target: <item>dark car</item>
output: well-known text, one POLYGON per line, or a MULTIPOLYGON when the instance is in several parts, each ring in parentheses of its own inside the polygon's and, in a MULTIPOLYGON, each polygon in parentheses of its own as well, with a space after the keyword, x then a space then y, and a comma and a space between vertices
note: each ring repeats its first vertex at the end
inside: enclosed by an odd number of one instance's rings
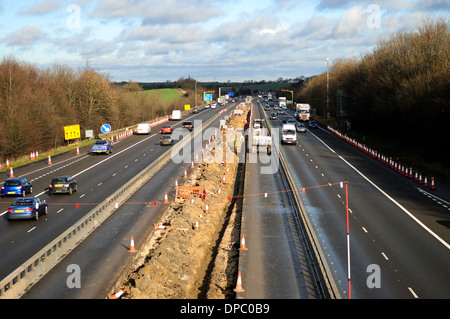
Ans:
POLYGON ((57 177, 54 177, 49 185, 48 192, 50 196, 54 194, 61 193, 66 193, 70 195, 74 192, 78 191, 77 190, 77 182, 69 176, 61 176, 57 177))
POLYGON ((96 154, 101 153, 106 153, 104 154, 112 153, 112 145, 110 141, 108 140, 97 140, 94 144, 92 148, 92 153, 96 154))
POLYGON ((182 128, 185 128, 189 130, 193 130, 194 127, 192 121, 186 121, 182 122, 182 128))
POLYGON ((25 197, 27 193, 32 194, 32 185, 27 179, 23 177, 18 177, 20 178, 8 178, 4 183, 1 189, 1 197, 8 196, 13 196, 17 195, 25 197))
POLYGON ((173 145, 173 140, 171 135, 162 135, 160 141, 160 145, 173 145))
POLYGON ((272 112, 270 115, 270 120, 274 120, 278 119, 278 116, 276 112, 272 112))
POLYGON ((309 128, 318 128, 318 123, 315 121, 310 121, 309 124, 309 128))
POLYGON ((7 211, 7 216, 8 220, 23 219, 33 219, 38 220, 40 215, 47 215, 48 210, 48 206, 45 200, 41 201, 39 197, 26 197, 22 198, 16 198, 7 211))

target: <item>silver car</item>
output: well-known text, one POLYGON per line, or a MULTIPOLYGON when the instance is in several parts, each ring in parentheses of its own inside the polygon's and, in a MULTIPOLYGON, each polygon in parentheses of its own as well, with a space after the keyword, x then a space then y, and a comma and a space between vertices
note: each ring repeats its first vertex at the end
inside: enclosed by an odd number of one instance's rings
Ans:
POLYGON ((296 127, 296 131, 299 132, 306 133, 306 128, 304 124, 302 123, 297 123, 296 127))

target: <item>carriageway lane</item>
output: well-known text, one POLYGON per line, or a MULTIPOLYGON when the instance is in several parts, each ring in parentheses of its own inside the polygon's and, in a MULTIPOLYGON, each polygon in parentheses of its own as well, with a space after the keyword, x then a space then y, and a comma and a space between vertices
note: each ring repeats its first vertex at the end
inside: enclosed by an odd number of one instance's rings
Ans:
MULTIPOLYGON (((299 135, 299 144, 295 147, 285 146, 284 150, 292 170, 297 177, 297 185, 300 189, 306 187, 306 192, 302 197, 310 219, 314 224, 335 275, 336 281, 342 283, 342 292, 346 289, 347 274, 345 192, 336 182, 348 180, 350 217, 350 233, 352 298, 446 298, 450 295, 449 284, 449 273, 450 257, 447 246, 438 240, 408 214, 405 210, 418 217, 433 216, 438 220, 448 220, 448 213, 445 208, 422 195, 409 180, 376 161, 324 130, 318 129, 299 135), (370 288, 367 284, 369 265, 378 265, 380 268, 381 288, 370 288), (328 185, 333 184, 327 187, 314 187, 321 185, 328 185)), ((442 229, 442 223, 434 223, 433 228, 439 228, 442 234, 449 230, 442 229)))
MULTIPOLYGON (((53 164, 49 166, 44 162, 13 169, 16 176, 24 176, 33 181, 33 197, 42 192, 40 197, 46 200, 49 205, 49 211, 48 216, 43 216, 37 221, 22 221, 8 222, 3 214, 0 223, 0 249, 2 253, 2 258, 0 262, 0 278, 3 278, 19 266, 52 240, 70 227, 93 208, 162 154, 169 148, 159 146, 160 129, 162 125, 154 127, 150 136, 131 136, 113 144, 113 153, 109 155, 87 155, 88 149, 80 150, 82 154, 76 157, 72 154, 68 154, 52 159, 53 164), (70 196, 64 195, 50 196, 44 191, 52 177, 59 175, 74 175, 78 183, 78 191, 70 196), (74 203, 80 203, 77 209, 74 203)), ((215 110, 203 110, 197 114, 184 117, 194 120, 198 119, 205 121, 215 114, 215 110)), ((13 200, 12 198, 3 198, 0 203, 3 212, 13 200)), ((181 127, 181 121, 167 122, 175 127, 181 127)))
MULTIPOLYGON (((281 173, 277 168, 279 162, 274 149, 270 157, 262 150, 257 154, 258 160, 253 162, 247 162, 245 180, 241 232, 245 237, 246 250, 240 250, 240 267, 244 292, 237 293, 237 298, 254 299, 316 299, 321 297, 315 286, 315 279, 310 268, 311 263, 305 249, 303 239, 295 219, 291 201, 285 188, 281 173), (274 166, 269 168, 271 159, 274 166)), ((259 108, 253 103, 253 118, 260 118, 259 108)))
MULTIPOLYGON (((154 232, 153 225, 157 223, 162 215, 166 211, 167 205, 163 203, 164 193, 168 194, 169 200, 175 196, 175 178, 182 184, 185 168, 189 173, 191 164, 187 162, 178 163, 170 160, 165 166, 122 205, 98 228, 57 265, 41 280, 32 287, 22 298, 29 299, 49 298, 54 299, 104 299, 117 281, 127 263, 133 258, 134 254, 128 252, 132 235, 138 252, 142 251, 144 245, 149 236, 154 232), (67 281, 72 273, 67 271, 72 264, 78 266, 81 274, 81 288, 68 288, 67 281)), ((219 126, 220 117, 210 125, 214 128, 219 126)), ((231 110, 236 104, 226 106, 226 110, 231 110)), ((210 116, 216 115, 214 110, 208 110, 210 116)), ((164 146, 164 150, 170 150, 170 147, 164 146)), ((217 111, 223 109, 218 107, 217 111)))

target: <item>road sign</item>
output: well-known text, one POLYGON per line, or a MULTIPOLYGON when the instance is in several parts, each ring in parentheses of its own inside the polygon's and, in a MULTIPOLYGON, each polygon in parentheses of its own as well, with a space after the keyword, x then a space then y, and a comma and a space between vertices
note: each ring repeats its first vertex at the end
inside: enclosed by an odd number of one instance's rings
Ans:
POLYGON ((204 101, 212 101, 212 94, 204 94, 204 101))
POLYGON ((81 137, 80 130, 80 126, 78 125, 72 125, 70 126, 65 126, 64 128, 65 140, 76 139, 81 137))
POLYGON ((110 132, 111 130, 111 125, 107 124, 103 124, 101 127, 101 129, 102 133, 106 134, 110 132))

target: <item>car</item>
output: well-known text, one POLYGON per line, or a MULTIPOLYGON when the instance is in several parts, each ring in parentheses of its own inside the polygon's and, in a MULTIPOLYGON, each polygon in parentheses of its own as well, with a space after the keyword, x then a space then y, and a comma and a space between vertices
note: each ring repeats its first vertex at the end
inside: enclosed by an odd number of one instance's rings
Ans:
POLYGON ((198 112, 198 108, 194 108, 192 111, 193 114, 197 114, 198 112))
POLYGON ((182 128, 185 128, 192 131, 194 127, 192 121, 184 121, 182 124, 182 128))
POLYGON ((286 116, 284 118, 283 116, 282 122, 283 124, 287 124, 288 120, 291 119, 290 117, 286 116))
POLYGON ((318 125, 316 121, 310 121, 309 124, 309 128, 318 128, 318 125))
POLYGON ((166 125, 162 127, 161 130, 161 134, 170 134, 174 131, 173 130, 172 126, 168 125, 166 125))
POLYGON ((302 123, 297 123, 296 127, 296 131, 299 132, 306 133, 306 128, 304 124, 302 123))
POLYGON ((279 111, 277 111, 279 115, 284 115, 285 114, 284 110, 280 109, 277 110, 279 111))
POLYGON ((166 145, 173 145, 173 140, 171 135, 163 135, 160 140, 160 144, 161 146, 166 145))
POLYGON ((5 180, 1 189, 1 197, 15 195, 19 195, 25 197, 27 193, 32 195, 32 183, 28 181, 25 177, 20 177, 16 178, 12 177, 5 180))
POLYGON ((296 123, 296 121, 294 119, 290 118, 286 121, 286 124, 291 124, 295 125, 296 123))
POLYGON ((31 219, 38 220, 40 215, 47 215, 48 211, 48 206, 45 200, 40 201, 42 200, 37 197, 24 197, 15 199, 13 203, 12 203, 7 211, 7 216, 8 220, 31 219))
POLYGON ((270 120, 274 120, 278 119, 278 116, 276 112, 272 112, 270 115, 270 120))
POLYGON ((48 192, 50 196, 54 194, 61 193, 66 193, 70 195, 74 192, 78 191, 77 190, 77 182, 70 176, 57 176, 59 177, 54 177, 49 185, 48 192))
POLYGON ((108 154, 112 153, 112 145, 110 141, 108 140, 97 140, 92 147, 92 153, 95 154, 102 154, 100 153, 108 154))
POLYGON ((140 123, 142 124, 138 124, 138 126, 134 133, 135 134, 139 135, 140 134, 144 134, 149 135, 151 132, 151 125, 148 123, 140 123))

